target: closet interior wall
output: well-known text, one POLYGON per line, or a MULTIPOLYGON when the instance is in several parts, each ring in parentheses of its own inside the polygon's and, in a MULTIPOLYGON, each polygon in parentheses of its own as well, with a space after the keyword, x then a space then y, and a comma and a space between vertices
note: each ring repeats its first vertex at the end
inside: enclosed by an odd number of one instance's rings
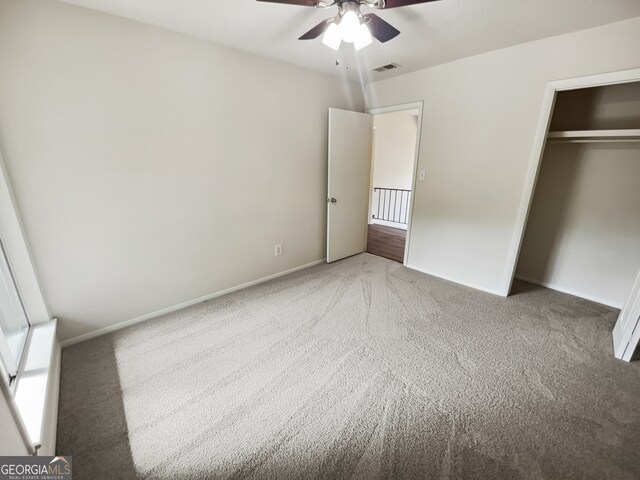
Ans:
POLYGON ((551 123, 550 132, 541 166, 516 272, 518 278, 618 308, 624 304, 640 268, 640 137, 631 135, 624 139, 595 138, 587 142, 564 139, 560 141, 552 138, 555 132, 596 131, 594 136, 611 134, 611 130, 624 130, 626 136, 634 129, 640 129, 640 82, 559 92, 551 123))

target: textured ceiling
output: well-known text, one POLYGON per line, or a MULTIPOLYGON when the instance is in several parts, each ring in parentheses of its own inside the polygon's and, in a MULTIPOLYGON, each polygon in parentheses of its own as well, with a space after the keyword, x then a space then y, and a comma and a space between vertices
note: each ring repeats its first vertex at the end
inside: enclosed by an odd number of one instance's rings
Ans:
MULTIPOLYGON (((364 82, 397 75, 481 53, 530 41, 640 16, 640 0, 445 0, 402 8, 375 12, 403 32, 386 44, 375 43, 356 54, 351 45, 343 45, 339 54, 322 45, 320 40, 298 41, 298 37, 322 20, 335 15, 337 8, 323 9, 266 3, 247 0, 62 0, 69 3, 105 12, 209 40, 248 52, 336 75, 361 76, 364 82), (373 73, 370 69, 391 62, 399 63, 402 68, 382 73, 373 73), (339 56, 340 66, 335 65, 339 56)), ((363 7, 363 13, 371 9, 363 7)))

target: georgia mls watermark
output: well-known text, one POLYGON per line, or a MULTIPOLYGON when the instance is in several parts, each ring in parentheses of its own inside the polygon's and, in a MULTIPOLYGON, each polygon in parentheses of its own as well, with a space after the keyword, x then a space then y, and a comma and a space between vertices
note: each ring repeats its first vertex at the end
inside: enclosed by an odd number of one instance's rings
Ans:
POLYGON ((59 456, 54 457, 48 456, 2 456, 0 459, 0 480, 72 480, 72 457, 68 456, 63 457, 59 456))

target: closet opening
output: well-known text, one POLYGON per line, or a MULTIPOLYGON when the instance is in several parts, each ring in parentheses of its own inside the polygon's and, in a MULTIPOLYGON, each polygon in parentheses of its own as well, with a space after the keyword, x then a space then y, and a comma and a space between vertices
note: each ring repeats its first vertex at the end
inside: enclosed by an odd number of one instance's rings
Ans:
POLYGON ((567 91, 558 93, 531 207, 516 271, 516 278, 574 295, 616 308, 621 309, 630 291, 640 266, 640 82, 567 91))
MULTIPOLYGON (((620 322, 624 316, 627 321, 627 342, 640 323, 637 312, 640 302, 640 182, 640 81, 629 80, 618 83, 604 82, 599 85, 582 88, 556 88, 548 104, 549 114, 541 146, 537 174, 532 181, 529 208, 525 214, 519 254, 515 257, 514 278, 563 292, 621 310, 615 330, 621 331, 620 322)), ((614 330, 614 344, 617 357, 621 341, 614 330)), ((640 71, 634 73, 640 79, 640 71)))

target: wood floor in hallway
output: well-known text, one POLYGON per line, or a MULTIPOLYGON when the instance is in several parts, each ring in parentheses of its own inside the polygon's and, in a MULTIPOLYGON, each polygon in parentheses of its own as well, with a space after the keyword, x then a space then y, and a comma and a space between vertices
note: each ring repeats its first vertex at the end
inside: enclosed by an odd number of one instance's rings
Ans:
POLYGON ((406 239, 406 230, 397 228, 374 224, 369 224, 368 229, 367 252, 379 256, 401 263, 404 261, 404 254, 406 239))

